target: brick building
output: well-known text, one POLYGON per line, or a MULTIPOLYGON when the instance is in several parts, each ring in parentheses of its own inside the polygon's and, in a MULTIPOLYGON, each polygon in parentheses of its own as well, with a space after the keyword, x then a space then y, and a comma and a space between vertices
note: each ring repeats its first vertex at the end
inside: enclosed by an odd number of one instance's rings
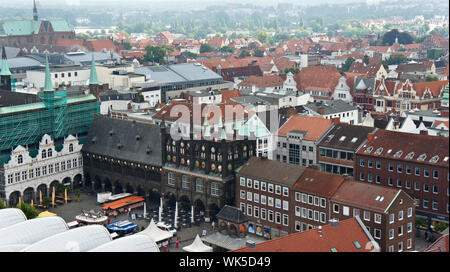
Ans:
POLYGON ((325 225, 334 220, 340 221, 354 217, 359 217, 382 250, 380 251, 397 251, 414 250, 415 246, 414 234, 415 230, 413 224, 415 217, 414 200, 399 188, 385 188, 381 186, 354 181, 351 177, 327 173, 319 171, 313 167, 306 168, 259 158, 252 158, 238 171, 236 179, 236 204, 249 219, 248 232, 263 236, 268 239, 272 239, 298 232, 308 231, 325 225))
POLYGON ((294 212, 290 206, 291 192, 292 187, 297 181, 305 169, 305 167, 298 166, 265 159, 253 157, 246 163, 245 163, 236 175, 236 206, 240 207, 241 209, 249 219, 248 228, 248 232, 270 239, 286 235, 293 232, 292 220, 294 212))
POLYGON ((360 182, 349 180, 344 182, 336 191, 331 199, 330 206, 330 217, 342 220, 352 217, 359 216, 369 232, 380 246, 382 252, 397 252, 414 250, 415 246, 415 208, 413 199, 402 190, 394 188, 388 188, 360 182))
POLYGON ((62 40, 66 39, 71 40, 77 38, 74 31, 65 20, 61 19, 39 20, 36 5, 34 2, 33 16, 33 20, 4 20, 2 29, 0 27, 0 38, 5 46, 8 46, 22 48, 26 48, 29 50, 34 46, 42 45, 47 46, 55 46, 57 40, 62 40))
POLYGON ((449 154, 449 139, 445 137, 414 134, 382 130, 378 130, 368 136, 368 141, 356 152, 355 171, 355 179, 362 182, 367 182, 389 187, 402 189, 416 201, 417 215, 424 216, 431 220, 443 221, 448 223, 449 219, 449 166, 448 162, 449 154))

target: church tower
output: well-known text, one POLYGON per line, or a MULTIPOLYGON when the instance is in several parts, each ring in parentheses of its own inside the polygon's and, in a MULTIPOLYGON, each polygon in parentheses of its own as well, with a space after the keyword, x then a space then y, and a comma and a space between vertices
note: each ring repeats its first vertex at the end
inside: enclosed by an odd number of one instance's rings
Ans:
POLYGON ((97 75, 94 57, 94 53, 92 51, 91 69, 90 73, 89 86, 90 93, 94 95, 99 99, 99 83, 97 75))
POLYGON ((38 21, 38 14, 36 4, 36 0, 33 0, 34 4, 33 13, 33 19, 34 21, 38 21))
POLYGON ((3 89, 11 91, 12 89, 11 82, 11 78, 12 74, 11 74, 7 60, 6 54, 6 50, 3 44, 2 49, 2 55, 0 71, 0 86, 2 86, 2 90, 3 89))

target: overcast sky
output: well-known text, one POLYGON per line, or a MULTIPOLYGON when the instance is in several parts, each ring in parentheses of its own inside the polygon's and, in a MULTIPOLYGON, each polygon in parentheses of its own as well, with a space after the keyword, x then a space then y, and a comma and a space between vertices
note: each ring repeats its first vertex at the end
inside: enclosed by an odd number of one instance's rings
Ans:
MULTIPOLYGON (((338 3, 361 2, 376 2, 381 0, 288 0, 290 1, 282 0, 125 0, 127 1, 121 0, 36 0, 41 7, 60 7, 64 4, 68 6, 121 6, 125 5, 132 6, 144 5, 148 6, 153 4, 158 6, 166 4, 181 3, 188 3, 191 5, 197 3, 199 7, 204 7, 209 4, 210 5, 228 3, 251 3, 257 5, 275 5, 279 3, 291 3, 301 5, 310 5, 328 3, 338 3)), ((25 7, 32 6, 32 0, 0 0, 0 5, 4 6, 25 7)))

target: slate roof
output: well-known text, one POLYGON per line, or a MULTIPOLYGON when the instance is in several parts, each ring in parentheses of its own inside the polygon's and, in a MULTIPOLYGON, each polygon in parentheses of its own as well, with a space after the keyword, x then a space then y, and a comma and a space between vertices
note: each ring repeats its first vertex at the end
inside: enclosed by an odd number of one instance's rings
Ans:
POLYGON ((345 123, 340 123, 335 126, 319 144, 319 146, 324 147, 328 147, 347 150, 356 151, 359 146, 367 139, 367 135, 375 129, 372 127, 368 127, 362 126, 352 125, 345 123), (355 137, 357 140, 352 141, 355 137), (333 135, 333 137, 329 138, 329 136, 333 135))
POLYGON ((309 104, 303 105, 304 108, 319 113, 319 109, 323 109, 324 111, 322 115, 326 115, 340 113, 350 111, 357 110, 357 108, 344 101, 340 100, 332 100, 330 101, 325 102, 327 103, 322 102, 318 102, 313 104, 309 104))
POLYGON ((7 90, 1 90, 0 88, 0 107, 16 106, 18 105, 29 104, 33 103, 40 102, 40 100, 38 96, 33 94, 29 94, 16 92, 12 92, 7 90))
POLYGON ((301 166, 266 159, 262 158, 255 157, 251 157, 241 168, 238 173, 240 176, 251 177, 255 179, 259 179, 263 180, 270 181, 291 186, 295 184, 306 168, 301 166))
POLYGON ((225 205, 219 212, 216 216, 219 219, 238 224, 242 224, 243 223, 248 222, 248 218, 239 208, 227 205, 225 205))
POLYGON ((156 125, 117 119, 100 116, 94 120, 87 135, 83 146, 82 151, 99 155, 106 156, 122 160, 156 166, 162 166, 161 137, 159 126, 156 125))

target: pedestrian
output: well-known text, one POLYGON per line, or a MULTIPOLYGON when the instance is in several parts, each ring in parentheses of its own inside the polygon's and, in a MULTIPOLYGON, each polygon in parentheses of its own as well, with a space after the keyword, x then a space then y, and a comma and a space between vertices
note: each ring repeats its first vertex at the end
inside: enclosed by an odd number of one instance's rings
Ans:
POLYGON ((215 228, 215 222, 213 221, 211 225, 212 225, 212 229, 214 232, 215 228))

